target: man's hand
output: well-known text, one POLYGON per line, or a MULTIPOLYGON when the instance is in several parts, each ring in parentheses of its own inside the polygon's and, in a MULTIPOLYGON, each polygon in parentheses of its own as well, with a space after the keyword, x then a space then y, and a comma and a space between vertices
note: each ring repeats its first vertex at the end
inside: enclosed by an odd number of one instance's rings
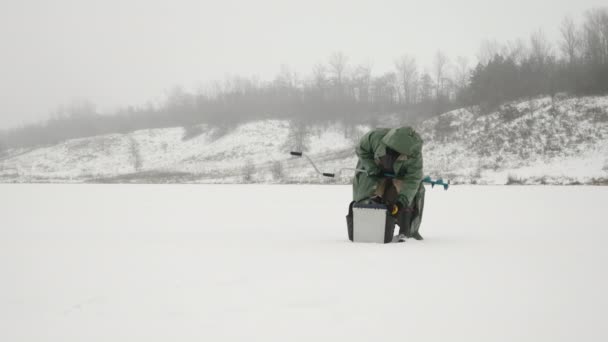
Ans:
POLYGON ((382 170, 378 167, 377 166, 372 168, 371 168, 367 170, 367 175, 371 177, 376 177, 381 175, 382 174, 382 170))
POLYGON ((406 204, 406 205, 401 204, 403 203, 398 202, 397 203, 390 206, 389 206, 388 210, 389 210, 392 216, 396 216, 401 212, 412 212, 413 210, 413 208, 412 208, 406 204))
POLYGON ((402 208, 402 204, 400 203, 396 203, 398 204, 394 204, 391 206, 389 208, 390 211, 392 216, 397 216, 398 214, 402 208))

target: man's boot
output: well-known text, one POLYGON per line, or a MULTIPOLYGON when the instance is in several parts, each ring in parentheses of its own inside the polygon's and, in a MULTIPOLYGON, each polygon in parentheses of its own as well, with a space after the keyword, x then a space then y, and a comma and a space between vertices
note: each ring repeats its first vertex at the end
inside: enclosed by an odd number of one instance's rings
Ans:
POLYGON ((410 211, 409 211, 404 210, 400 211, 396 218, 396 222, 399 227, 399 234, 401 235, 405 235, 406 237, 410 237, 410 228, 411 224, 412 212, 410 211))
POLYGON ((414 232, 416 233, 413 233, 411 237, 415 239, 416 240, 423 240, 423 238, 420 234, 419 232, 414 232))
POLYGON ((399 235, 393 237, 393 238, 392 242, 396 243, 405 242, 407 237, 403 234, 399 234, 399 235))

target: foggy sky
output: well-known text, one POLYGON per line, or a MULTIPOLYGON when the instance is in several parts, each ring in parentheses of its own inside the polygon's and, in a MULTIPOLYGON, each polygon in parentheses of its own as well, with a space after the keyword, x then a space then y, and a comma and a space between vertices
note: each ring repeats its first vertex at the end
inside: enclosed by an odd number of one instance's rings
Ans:
POLYGON ((0 0, 0 129, 45 119, 60 105, 77 100, 91 100, 101 111, 109 112, 120 106, 137 105, 159 100, 172 86, 180 85, 192 90, 208 81, 233 75, 256 76, 263 80, 272 80, 283 64, 302 75, 308 75, 314 64, 326 61, 332 52, 343 51, 351 64, 370 63, 374 74, 390 71, 396 58, 405 53, 416 56, 420 66, 431 66, 433 53, 439 48, 452 58, 461 55, 469 57, 472 64, 482 39, 495 39, 502 42, 521 37, 527 39, 530 33, 540 28, 552 39, 557 38, 559 23, 568 14, 579 20, 585 10, 603 5, 606 1, 586 0, 571 1, 535 0, 490 1, 486 0, 434 1, 378 0, 311 0, 303 1, 269 0, 243 1, 210 1, 106 0, 102 1, 72 0, 35 1, 0 0))

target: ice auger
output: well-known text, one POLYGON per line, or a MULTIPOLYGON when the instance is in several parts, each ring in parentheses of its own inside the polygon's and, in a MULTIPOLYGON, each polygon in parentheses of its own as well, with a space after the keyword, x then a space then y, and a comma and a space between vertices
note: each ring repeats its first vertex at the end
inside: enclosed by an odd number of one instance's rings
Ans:
MULTIPOLYGON (((297 157, 305 157, 313 167, 317 173, 323 176, 333 178, 338 174, 339 175, 344 171, 353 171, 356 173, 362 172, 367 174, 367 171, 363 169, 347 168, 340 168, 337 172, 331 173, 323 172, 319 170, 319 169, 313 161, 313 160, 303 153, 299 152, 292 151, 290 154, 297 157)), ((425 176, 422 181, 424 183, 430 184, 433 189, 435 185, 443 186, 444 190, 448 190, 450 184, 449 180, 446 182, 441 178, 434 180, 429 176, 425 176)), ((394 178, 395 174, 385 173, 384 176, 390 178, 394 178)))

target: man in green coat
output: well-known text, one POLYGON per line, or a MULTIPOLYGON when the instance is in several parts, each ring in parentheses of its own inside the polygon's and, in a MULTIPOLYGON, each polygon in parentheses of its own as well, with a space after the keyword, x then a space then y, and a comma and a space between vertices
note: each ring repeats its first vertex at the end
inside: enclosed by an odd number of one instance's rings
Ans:
POLYGON ((353 201, 360 203, 381 203, 386 205, 400 227, 398 240, 402 240, 406 237, 412 237, 418 240, 423 239, 418 230, 420 225, 424 203, 423 169, 422 146, 423 142, 419 134, 412 128, 407 126, 393 129, 380 128, 370 131, 362 137, 356 151, 359 160, 357 166, 357 170, 364 170, 357 173, 353 183, 353 201))

